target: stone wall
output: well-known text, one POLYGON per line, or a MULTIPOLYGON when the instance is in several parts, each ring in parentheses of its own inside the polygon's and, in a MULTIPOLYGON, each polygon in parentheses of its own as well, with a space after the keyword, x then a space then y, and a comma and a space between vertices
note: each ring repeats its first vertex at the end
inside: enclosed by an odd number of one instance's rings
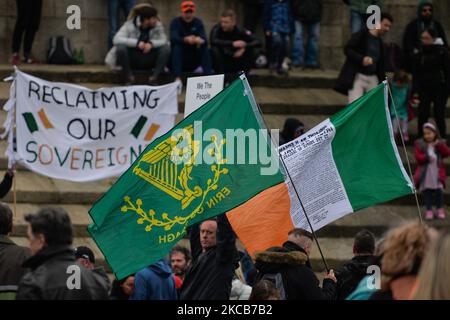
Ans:
MULTIPOLYGON (((45 60, 45 54, 49 37, 55 35, 64 35, 70 38, 74 48, 84 48, 86 63, 102 63, 107 50, 107 33, 108 29, 107 16, 107 0, 44 0, 44 4, 40 29, 37 35, 33 49, 34 55, 41 61, 45 60), (82 16, 82 30, 67 30, 66 25, 66 8, 72 4, 80 5, 82 16)), ((349 37, 349 29, 348 22, 349 18, 348 9, 341 0, 324 0, 325 9, 321 26, 320 53, 320 61, 326 69, 336 69, 340 67, 344 59, 342 51, 343 46, 349 37)), ((16 6, 14 0, 0 0, 0 63, 7 63, 10 55, 11 40, 14 27, 16 6)), ((387 10, 394 14, 395 22, 394 29, 386 40, 400 42, 404 26, 415 16, 417 0, 385 0, 387 10)), ((237 0, 197 0, 198 11, 197 15, 203 19, 208 32, 216 21, 221 12, 226 8, 234 8, 239 14, 241 21, 243 16, 241 1, 237 0)), ((162 22, 167 29, 171 18, 179 14, 179 0, 151 0, 153 4, 158 8, 162 22)), ((446 22, 446 27, 450 35, 450 23, 447 17, 450 12, 450 2, 445 0, 435 1, 438 11, 437 15, 442 22, 446 22)), ((150 2, 142 0, 140 2, 150 2)))

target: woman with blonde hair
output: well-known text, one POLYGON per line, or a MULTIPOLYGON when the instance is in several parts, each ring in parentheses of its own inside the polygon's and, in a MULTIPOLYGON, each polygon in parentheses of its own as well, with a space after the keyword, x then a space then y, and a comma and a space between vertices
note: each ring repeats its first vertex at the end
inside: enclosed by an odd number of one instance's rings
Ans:
POLYGON ((381 290, 376 292, 371 296, 370 300, 406 300, 410 298, 414 287, 421 264, 428 249, 431 240, 436 238, 437 232, 433 229, 419 222, 411 222, 390 231, 387 236, 384 245, 383 256, 381 262, 381 290))
POLYGON ((450 232, 446 231, 432 245, 424 260, 418 276, 416 290, 413 298, 416 300, 450 300, 450 232))

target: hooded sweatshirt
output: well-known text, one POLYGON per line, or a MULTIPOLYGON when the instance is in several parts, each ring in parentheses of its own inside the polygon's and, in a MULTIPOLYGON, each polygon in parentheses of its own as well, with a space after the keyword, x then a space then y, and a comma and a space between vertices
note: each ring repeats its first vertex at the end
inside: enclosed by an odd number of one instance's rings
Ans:
POLYGON ((177 294, 175 286, 175 281, 170 268, 166 262, 162 259, 160 259, 154 264, 138 272, 135 276, 135 288, 130 300, 177 300, 177 294))

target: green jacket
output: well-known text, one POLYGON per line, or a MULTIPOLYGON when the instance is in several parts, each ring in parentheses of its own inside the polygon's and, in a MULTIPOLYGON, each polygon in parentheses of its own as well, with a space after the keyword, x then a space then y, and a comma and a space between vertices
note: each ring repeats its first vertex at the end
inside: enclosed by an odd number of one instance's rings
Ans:
POLYGON ((382 8, 384 0, 349 0, 349 5, 351 10, 355 11, 362 14, 366 14, 366 13, 368 6, 373 5, 377 5, 381 8, 382 8))

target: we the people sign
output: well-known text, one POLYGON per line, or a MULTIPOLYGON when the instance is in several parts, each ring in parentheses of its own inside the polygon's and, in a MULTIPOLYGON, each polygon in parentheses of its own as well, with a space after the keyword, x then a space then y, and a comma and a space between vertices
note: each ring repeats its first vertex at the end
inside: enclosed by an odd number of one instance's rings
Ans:
POLYGON ((17 149, 14 154, 16 159, 33 171, 50 177, 75 181, 90 181, 120 175, 129 167, 149 143, 173 127, 178 109, 176 84, 155 87, 145 86, 137 86, 106 88, 95 90, 70 84, 49 82, 17 71, 15 83, 16 89, 16 131, 17 149))

